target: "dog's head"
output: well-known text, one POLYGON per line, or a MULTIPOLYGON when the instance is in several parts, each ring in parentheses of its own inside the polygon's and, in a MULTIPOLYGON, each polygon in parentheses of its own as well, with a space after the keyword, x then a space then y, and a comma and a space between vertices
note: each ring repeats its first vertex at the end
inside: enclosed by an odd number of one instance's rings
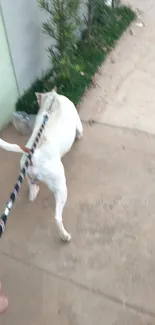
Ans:
POLYGON ((35 94, 37 98, 38 107, 39 109, 38 108, 38 113, 40 113, 48 109, 49 108, 50 108, 51 103, 53 99, 56 95, 57 88, 55 87, 50 91, 52 92, 40 93, 35 93, 35 94))

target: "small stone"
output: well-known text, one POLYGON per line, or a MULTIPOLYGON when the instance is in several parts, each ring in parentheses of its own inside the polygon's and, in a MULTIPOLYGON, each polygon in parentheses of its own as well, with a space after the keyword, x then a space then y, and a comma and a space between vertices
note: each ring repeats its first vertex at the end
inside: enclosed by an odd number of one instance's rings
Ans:
POLYGON ((98 69, 98 74, 101 75, 102 75, 102 71, 100 67, 98 69))
POLYGON ((96 121, 92 119, 91 118, 88 122, 90 126, 93 126, 96 122, 96 121))
POLYGON ((115 64, 116 62, 117 61, 113 58, 111 58, 111 63, 115 64))
POLYGON ((138 8, 136 8, 137 14, 139 15, 143 15, 145 13, 143 11, 138 8))
POLYGON ((96 82, 96 78, 94 77, 93 76, 92 81, 93 86, 98 87, 100 88, 99 84, 96 82))
POLYGON ((141 28, 145 26, 144 25, 143 22, 138 22, 137 21, 136 26, 141 28))
POLYGON ((107 52, 108 48, 107 50, 107 47, 103 46, 105 47, 102 48, 104 52, 107 52))

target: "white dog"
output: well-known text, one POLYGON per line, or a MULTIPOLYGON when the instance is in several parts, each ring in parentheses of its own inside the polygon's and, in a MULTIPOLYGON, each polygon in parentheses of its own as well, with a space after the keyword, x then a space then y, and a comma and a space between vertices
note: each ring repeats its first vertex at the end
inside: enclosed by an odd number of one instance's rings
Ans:
POLYGON ((83 129, 81 121, 74 105, 69 99, 64 96, 57 94, 55 90, 52 91, 44 94, 40 93, 36 94, 39 107, 39 111, 37 115, 32 135, 27 143, 26 147, 21 147, 15 144, 10 144, 0 139, 0 146, 5 150, 24 153, 21 159, 20 164, 22 168, 26 159, 27 148, 31 148, 36 136, 43 121, 43 118, 49 108, 51 111, 50 116, 46 124, 42 135, 32 158, 32 165, 28 168, 26 176, 29 188, 29 198, 32 202, 36 198, 39 191, 39 187, 36 181, 41 181, 47 184, 49 188, 54 194, 56 203, 55 212, 55 219, 61 238, 65 241, 71 241, 71 236, 65 229, 63 225, 62 214, 67 198, 67 189, 64 168, 61 159, 70 149, 74 142, 75 138, 80 139, 83 134, 83 129))

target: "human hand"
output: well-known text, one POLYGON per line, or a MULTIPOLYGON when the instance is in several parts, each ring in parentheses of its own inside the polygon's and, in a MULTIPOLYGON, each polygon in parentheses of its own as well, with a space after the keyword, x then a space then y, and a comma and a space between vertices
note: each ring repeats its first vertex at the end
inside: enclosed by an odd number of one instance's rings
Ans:
POLYGON ((7 309, 8 307, 8 301, 7 296, 6 298, 3 294, 2 296, 1 289, 1 282, 0 284, 0 314, 4 313, 7 309))

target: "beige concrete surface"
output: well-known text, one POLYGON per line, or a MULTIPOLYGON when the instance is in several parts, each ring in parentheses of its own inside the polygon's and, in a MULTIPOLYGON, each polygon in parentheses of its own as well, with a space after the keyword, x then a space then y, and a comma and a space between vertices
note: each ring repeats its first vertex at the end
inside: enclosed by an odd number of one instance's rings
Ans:
MULTIPOLYGON (((155 241, 154 236, 155 230, 155 151, 154 120, 153 67, 152 63, 154 54, 151 44, 154 30, 148 28, 154 25, 152 12, 155 8, 154 3, 149 0, 152 10, 145 1, 132 1, 144 11, 143 19, 148 22, 147 27, 139 28, 134 24, 132 28, 133 36, 127 32, 123 37, 97 77, 100 87, 90 89, 87 93, 81 106, 81 116, 84 120, 84 138, 80 141, 75 143, 70 153, 65 157, 64 162, 69 193, 67 205, 64 212, 64 222, 67 229, 72 234, 73 238, 70 244, 64 244, 59 240, 54 221, 54 200, 48 189, 43 184, 38 197, 33 204, 28 201, 26 184, 24 183, 19 196, 9 218, 6 231, 0 242, 0 278, 3 284, 4 290, 9 299, 9 310, 5 315, 0 317, 0 325, 62 325, 151 325, 155 324, 155 302, 154 298, 155 286, 155 241), (148 98, 147 115, 143 101, 144 97, 148 98), (114 58, 116 54, 117 58, 114 64, 110 64, 110 58, 114 58), (90 119, 98 121, 90 124, 90 119), (147 56, 147 45, 150 49, 147 56), (145 55, 141 56, 142 51, 145 55)), ((13 186, 19 171, 19 154, 0 151, 0 205, 2 210, 13 186)), ((14 143, 25 144, 26 138, 18 135, 13 127, 9 127, 0 135, 5 140, 14 143)))
POLYGON ((5 256, 1 255, 2 269, 5 275, 4 280, 7 284, 6 287, 10 300, 10 305, 7 316, 6 315, 0 319, 0 324, 4 325, 13 324, 20 324, 24 325, 31 324, 43 325, 56 324, 72 325, 85 324, 93 325, 112 324, 131 324, 135 325, 140 324, 153 324, 150 317, 140 315, 133 311, 130 311, 114 303, 109 301, 103 297, 95 294, 88 290, 83 289, 69 282, 60 279, 35 268, 32 266, 28 266, 18 261, 13 260, 5 256))
MULTIPOLYGON (((155 265, 155 243, 154 238, 155 218, 155 202, 154 198, 155 186, 155 165, 154 154, 155 140, 154 136, 122 129, 107 127, 101 124, 90 125, 85 123, 85 135, 82 141, 76 143, 71 151, 64 160, 69 192, 69 197, 64 216, 66 228, 73 234, 73 240, 68 246, 61 243, 57 234, 53 217, 54 211, 54 203, 50 192, 43 186, 37 200, 33 203, 28 202, 26 185, 23 186, 20 196, 10 216, 6 232, 1 240, 0 247, 1 255, 0 276, 10 300, 10 311, 5 317, 6 324, 10 324, 10 319, 12 311, 12 325, 16 324, 17 318, 21 319, 21 313, 19 306, 24 310, 25 301, 29 301, 24 313, 28 324, 33 324, 37 316, 37 306, 38 304, 39 321, 45 318, 45 324, 53 314, 55 324, 61 324, 61 319, 55 317, 55 308, 59 308, 62 298, 66 309, 67 299, 73 291, 77 299, 71 299, 71 309, 75 309, 78 324, 103 324, 104 316, 107 324, 136 324, 139 316, 139 324, 153 324, 155 316, 154 303, 155 279, 154 273, 155 265), (63 280, 67 291, 63 298, 55 294, 55 290, 64 290, 60 280, 63 280), (81 298, 89 293, 92 298, 88 299, 86 312, 81 298), (40 277, 47 278, 45 288, 43 282, 40 286, 37 276, 39 271, 40 277), (46 298, 46 293, 49 300, 46 300, 47 313, 41 306, 46 298), (87 314, 87 322, 82 317, 82 311, 87 314), (94 313, 88 304, 96 306, 94 313), (51 297, 54 310, 51 310, 51 303, 49 297, 51 297), (102 306, 107 306, 106 311, 102 312, 102 306), (148 322, 144 322, 149 317, 153 320, 148 322), (29 276, 33 268, 33 275, 29 276), (36 291, 33 298, 32 291, 36 291), (126 323, 121 322, 126 318, 126 323), (98 323, 96 320, 99 314, 98 323)), ((18 173, 19 155, 1 151, 1 163, 0 176, 2 192, 0 198, 0 203, 2 207, 18 173)), ((7 141, 25 143, 25 138, 19 138, 14 128, 8 128, 2 135, 7 141)), ((69 310, 66 322, 70 325, 69 310)))
MULTIPOLYGON (((96 76, 96 80, 99 87, 90 89, 89 96, 85 96, 82 102, 82 108, 81 115, 84 120, 91 119, 115 126, 133 128, 155 134, 155 90, 155 59, 154 61, 155 53, 155 18, 155 1, 135 0, 131 0, 129 4, 133 4, 134 8, 140 8, 137 19, 123 36, 113 51, 108 57, 106 63, 101 67, 100 72, 96 76), (137 22, 142 22, 145 24, 142 28, 137 26, 137 22)), ((128 4, 129 0, 123 1, 128 4)))

